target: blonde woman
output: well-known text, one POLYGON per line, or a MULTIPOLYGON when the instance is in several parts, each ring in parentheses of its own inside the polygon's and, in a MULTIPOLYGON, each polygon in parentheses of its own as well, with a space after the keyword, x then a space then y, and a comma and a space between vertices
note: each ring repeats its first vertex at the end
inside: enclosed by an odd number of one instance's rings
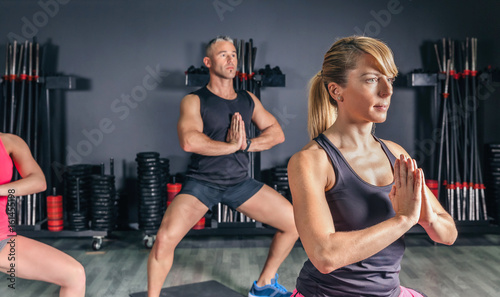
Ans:
POLYGON ((298 277, 295 291, 292 296, 300 297, 333 296, 385 296, 390 297, 423 296, 423 294, 401 286, 399 280, 400 263, 405 248, 403 235, 416 224, 420 224, 434 242, 452 245, 458 235, 454 222, 425 184, 422 171, 404 149, 394 142, 378 139, 372 132, 374 123, 383 123, 386 119, 393 91, 392 85, 397 73, 391 50, 381 41, 367 37, 348 37, 336 41, 325 56, 321 71, 312 78, 310 89, 308 130, 313 140, 291 158, 288 167, 296 225, 303 245, 308 257, 298 277))

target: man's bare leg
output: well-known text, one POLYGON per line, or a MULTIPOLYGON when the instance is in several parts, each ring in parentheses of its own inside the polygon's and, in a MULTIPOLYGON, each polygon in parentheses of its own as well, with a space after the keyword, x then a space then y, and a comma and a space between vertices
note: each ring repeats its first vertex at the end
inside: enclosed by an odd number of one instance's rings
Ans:
POLYGON ((272 241, 269 251, 268 256, 263 269, 257 281, 257 286, 263 286, 271 283, 271 279, 275 277, 276 272, 281 264, 288 255, 296 242, 298 238, 298 234, 295 225, 293 214, 293 208, 289 201, 267 185, 264 185, 255 195, 240 206, 237 210, 250 217, 265 224, 269 225, 277 229, 277 231, 272 241))
POLYGON ((178 244, 195 224, 203 217, 208 210, 208 208, 194 196, 186 194, 179 194, 167 208, 160 227, 157 233, 156 241, 153 246, 148 259, 148 297, 155 297, 159 296, 164 282, 171 268, 173 262, 174 250, 178 244))

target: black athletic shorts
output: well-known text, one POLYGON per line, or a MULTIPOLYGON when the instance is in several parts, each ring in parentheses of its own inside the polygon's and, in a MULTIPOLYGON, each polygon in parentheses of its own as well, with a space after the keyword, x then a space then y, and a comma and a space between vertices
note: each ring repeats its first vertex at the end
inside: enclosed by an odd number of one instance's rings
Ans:
POLYGON ((234 209, 238 208, 242 204, 252 197, 262 188, 264 184, 251 178, 249 178, 237 184, 228 186, 226 185, 221 185, 208 182, 189 177, 187 177, 179 194, 188 194, 194 196, 210 209, 219 203, 222 203, 234 209))

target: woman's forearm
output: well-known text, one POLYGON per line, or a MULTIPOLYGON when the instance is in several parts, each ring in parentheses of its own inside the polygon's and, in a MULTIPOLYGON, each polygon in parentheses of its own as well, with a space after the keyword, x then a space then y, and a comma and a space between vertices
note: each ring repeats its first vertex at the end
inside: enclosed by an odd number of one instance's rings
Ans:
POLYGON ((21 196, 28 195, 41 192, 46 190, 46 182, 44 176, 39 174, 33 174, 16 181, 1 185, 0 186, 0 196, 10 196, 8 195, 21 196))

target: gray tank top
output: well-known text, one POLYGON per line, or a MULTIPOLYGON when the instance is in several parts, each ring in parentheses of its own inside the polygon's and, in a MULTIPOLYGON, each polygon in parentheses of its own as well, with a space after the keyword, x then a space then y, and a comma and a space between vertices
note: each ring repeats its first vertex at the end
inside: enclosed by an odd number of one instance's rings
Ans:
MULTIPOLYGON (((327 274, 320 273, 308 259, 305 263, 297 280, 297 290, 306 297, 323 297, 338 296, 349 297, 360 296, 395 297, 400 294, 399 281, 400 264, 405 248, 404 238, 402 237, 378 253, 362 261, 345 266, 327 274)), ((359 177, 345 159, 341 153, 326 136, 320 134, 315 140, 326 152, 333 165, 336 178, 336 184, 325 193, 326 197, 334 222, 336 231, 351 231, 364 229, 384 221, 395 216, 389 195, 393 183, 388 185, 379 187, 368 183, 359 177)), ((396 159, 383 142, 373 136, 379 143, 393 166, 396 159)))
MULTIPOLYGON (((213 94, 206 86, 192 93, 198 96, 200 100, 200 112, 203 122, 203 133, 212 139, 218 141, 225 142, 232 116, 237 112, 240 113, 245 124, 246 132, 250 136, 250 126, 255 104, 250 95, 245 91, 238 91, 236 99, 228 100, 213 94)), ((249 157, 247 153, 239 151, 232 154, 219 156, 206 156, 193 153, 191 157, 191 161, 186 176, 222 185, 231 185, 236 184, 248 178, 249 157)))

